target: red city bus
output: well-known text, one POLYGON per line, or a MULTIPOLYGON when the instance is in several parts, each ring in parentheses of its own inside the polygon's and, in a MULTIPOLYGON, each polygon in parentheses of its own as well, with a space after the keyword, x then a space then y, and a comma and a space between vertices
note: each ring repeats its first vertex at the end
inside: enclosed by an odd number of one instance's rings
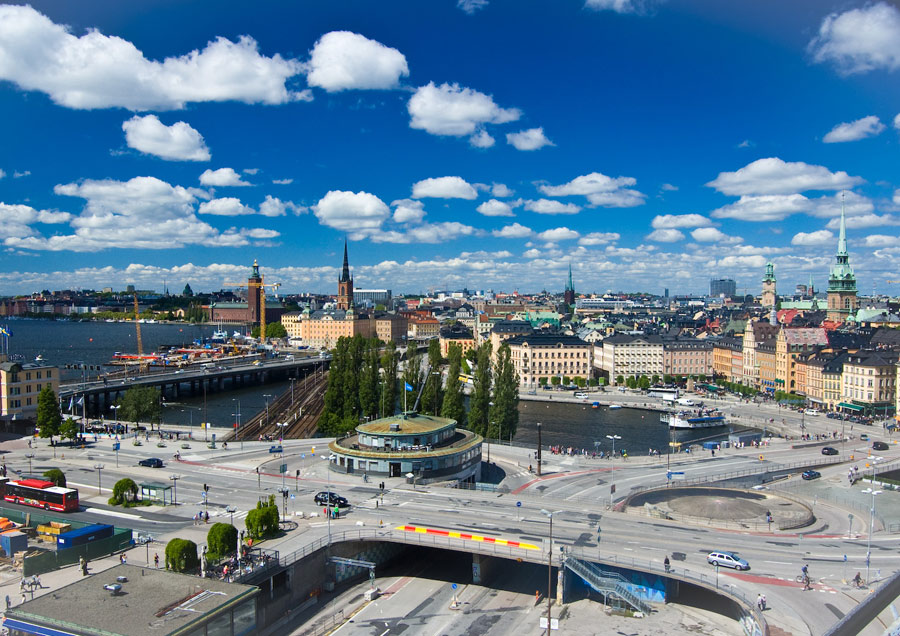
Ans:
POLYGON ((27 478, 16 481, 10 481, 5 484, 4 497, 6 501, 62 512, 79 511, 78 491, 74 489, 58 487, 51 482, 38 479, 27 478))

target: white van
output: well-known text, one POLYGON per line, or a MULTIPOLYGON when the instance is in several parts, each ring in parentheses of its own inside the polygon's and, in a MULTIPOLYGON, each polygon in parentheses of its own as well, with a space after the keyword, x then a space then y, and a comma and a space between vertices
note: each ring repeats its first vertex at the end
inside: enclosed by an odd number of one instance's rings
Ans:
POLYGON ((675 401, 680 405, 687 406, 694 406, 694 402, 692 399, 688 398, 679 398, 675 401))
POLYGON ((588 399, 588 397, 587 393, 581 392, 576 392, 573 396, 577 399, 588 399))

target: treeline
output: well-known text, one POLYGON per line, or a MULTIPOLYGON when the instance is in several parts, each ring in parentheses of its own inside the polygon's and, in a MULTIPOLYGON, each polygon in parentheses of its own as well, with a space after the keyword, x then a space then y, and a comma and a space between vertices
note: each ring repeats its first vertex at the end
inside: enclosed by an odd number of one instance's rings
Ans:
POLYGON ((398 378, 399 356, 393 341, 385 345, 378 339, 366 339, 359 335, 352 338, 340 338, 333 352, 323 414, 319 422, 319 431, 325 436, 338 436, 351 431, 364 419, 370 420, 393 415, 398 408, 412 410, 420 395, 417 412, 449 418, 481 435, 506 438, 515 434, 518 424, 518 377, 511 362, 509 346, 501 346, 494 364, 491 360, 491 346, 488 342, 475 351, 474 389, 467 414, 460 378, 464 363, 461 346, 450 344, 448 358, 443 360, 438 340, 430 340, 427 355, 422 357, 415 348, 408 349, 406 364, 402 376, 398 378), (442 368, 447 365, 447 385, 442 387, 442 368))

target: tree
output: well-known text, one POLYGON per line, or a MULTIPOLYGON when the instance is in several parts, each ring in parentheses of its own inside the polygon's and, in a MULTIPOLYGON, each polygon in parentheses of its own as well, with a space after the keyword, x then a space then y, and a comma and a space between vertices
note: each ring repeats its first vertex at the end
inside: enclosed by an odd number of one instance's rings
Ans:
POLYGON ((659 384, 660 380, 660 376, 656 374, 652 374, 651 381, 652 385, 655 385, 659 384))
POLYGON ((396 347, 394 341, 389 341, 382 355, 381 362, 382 373, 381 376, 381 416, 386 417, 394 414, 397 397, 397 387, 398 357, 396 347))
POLYGON ((224 523, 214 523, 208 532, 207 538, 208 556, 211 559, 218 559, 234 552, 237 550, 238 531, 236 527, 230 524, 224 523))
POLYGON ((629 376, 626 380, 626 387, 630 389, 633 389, 637 387, 637 381, 635 377, 633 376, 629 376))
POLYGON ((510 349, 508 344, 502 343, 498 351, 497 358, 494 368, 494 394, 493 405, 490 409, 490 416, 491 426, 488 431, 490 437, 511 439, 516 433, 519 420, 518 401, 519 378, 512 363, 510 349))
POLYGON ((538 384, 543 387, 547 385, 548 381, 547 377, 540 377, 538 381, 538 384))
POLYGON ((441 417, 455 420, 460 427, 464 426, 466 421, 466 413, 464 405, 461 382, 459 381, 462 358, 462 350, 460 345, 451 342, 448 349, 449 366, 441 410, 441 417))
POLYGON ((144 421, 149 423, 152 431, 153 423, 159 424, 161 413, 161 394, 158 387, 132 387, 126 391, 119 403, 120 408, 118 415, 120 419, 137 423, 144 421))
POLYGON ((66 487, 67 482, 64 472, 57 468, 53 468, 43 472, 43 477, 48 481, 52 482, 56 486, 64 488, 66 487))
POLYGON ((673 376, 669 374, 664 374, 663 379, 663 383, 666 384, 672 384, 673 382, 673 376))
POLYGON ((586 382, 585 378, 579 376, 575 376, 577 377, 572 378, 573 383, 580 388, 582 388, 586 386, 586 382))
POLYGON ((343 389, 342 416, 340 432, 350 431, 359 424, 360 408, 359 391, 360 369, 362 363, 364 340, 362 336, 358 334, 352 338, 346 339, 345 346, 342 354, 345 358, 342 368, 343 389))
POLYGON ((561 379, 560 377, 555 375, 556 376, 551 376, 550 381, 551 385, 555 386, 559 386, 561 383, 561 379))
POLYGON ((59 433, 61 438, 71 440, 77 439, 79 432, 79 428, 78 423, 71 417, 65 420, 61 425, 59 433))
POLYGON ((40 436, 43 438, 51 438, 59 433, 62 418, 57 397, 48 382, 43 388, 39 394, 37 404, 36 423, 40 430, 40 436))
POLYGON ((346 358, 347 339, 342 336, 338 341, 332 356, 328 373, 328 383, 324 398, 324 407, 318 423, 318 429, 324 436, 337 436, 343 416, 343 397, 344 380, 343 375, 346 358))
POLYGON ((645 375, 641 375, 638 379, 638 388, 643 389, 641 390, 646 390, 650 388, 650 380, 645 375))
POLYGON ((428 374, 425 381, 420 408, 422 412, 438 415, 442 401, 441 394, 441 379, 440 370, 442 358, 440 348, 440 344, 438 340, 430 340, 428 350, 428 361, 429 365, 428 374))
POLYGON ((620 385, 624 384, 625 380, 623 375, 618 375, 616 378, 616 385, 620 385))
POLYGON ((598 378, 592 377, 588 379, 588 385, 592 387, 596 387, 600 384, 600 380, 598 378))
POLYGON ((412 408, 423 382, 424 376, 424 371, 422 367, 422 359, 418 352, 415 344, 408 344, 407 353, 407 363, 402 378, 404 393, 404 398, 405 408, 412 408), (407 390, 407 386, 412 387, 407 390))
POLYGON ((361 412, 366 418, 375 419, 378 415, 380 403, 379 382, 380 359, 378 349, 379 342, 374 338, 366 341, 362 367, 359 384, 359 399, 361 412))
MULTIPOLYGON (((266 338, 285 338, 288 336, 286 329, 281 322, 266 323, 266 338)), ((254 326, 251 330, 251 336, 257 338, 260 336, 261 330, 260 326, 254 326)))
POLYGON ((256 540, 277 533, 279 528, 279 514, 274 495, 269 495, 267 502, 259 501, 255 509, 251 510, 246 517, 245 522, 249 535, 256 540))
POLYGON ((186 539, 175 538, 169 541, 165 550, 165 567, 176 572, 190 572, 196 570, 199 566, 199 559, 197 555, 197 547, 194 542, 186 539))
POLYGON ((562 383, 567 386, 571 385, 572 381, 570 377, 564 374, 563 378, 562 383))
POLYGON ((125 503, 134 501, 137 497, 138 487, 136 483, 130 478, 124 478, 117 481, 113 488, 113 495, 108 502, 112 505, 121 505, 125 503))
POLYGON ((483 436, 487 436, 490 423, 490 409, 492 381, 491 356, 491 344, 489 341, 482 344, 477 350, 476 367, 474 375, 474 385, 472 394, 470 398, 470 406, 468 416, 468 426, 470 430, 483 436))

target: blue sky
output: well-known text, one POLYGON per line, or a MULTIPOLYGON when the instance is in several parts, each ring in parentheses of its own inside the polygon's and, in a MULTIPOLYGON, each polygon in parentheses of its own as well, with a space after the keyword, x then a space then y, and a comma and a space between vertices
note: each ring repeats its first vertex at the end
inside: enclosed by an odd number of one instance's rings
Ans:
POLYGON ((348 237, 357 285, 412 293, 445 286, 530 291, 561 289, 571 261, 578 291, 703 292, 711 277, 734 277, 740 290, 757 293, 766 260, 774 261, 782 292, 811 277, 823 288, 835 247, 842 192, 848 219, 851 258, 863 291, 896 292, 886 279, 899 279, 900 178, 896 172, 900 121, 900 10, 885 2, 668 0, 443 0, 375 3, 358 1, 312 3, 166 2, 0 5, 0 243, 0 293, 25 293, 44 288, 123 286, 218 289, 258 259, 267 277, 285 292, 334 292, 343 238, 348 237))

